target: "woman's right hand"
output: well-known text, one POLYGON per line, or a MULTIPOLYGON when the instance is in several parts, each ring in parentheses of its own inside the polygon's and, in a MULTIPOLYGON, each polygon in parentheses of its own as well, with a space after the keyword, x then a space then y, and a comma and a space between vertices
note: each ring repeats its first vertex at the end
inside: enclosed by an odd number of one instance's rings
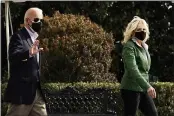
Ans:
POLYGON ((148 95, 152 97, 152 98, 156 98, 156 92, 154 88, 153 87, 149 87, 147 91, 148 95))

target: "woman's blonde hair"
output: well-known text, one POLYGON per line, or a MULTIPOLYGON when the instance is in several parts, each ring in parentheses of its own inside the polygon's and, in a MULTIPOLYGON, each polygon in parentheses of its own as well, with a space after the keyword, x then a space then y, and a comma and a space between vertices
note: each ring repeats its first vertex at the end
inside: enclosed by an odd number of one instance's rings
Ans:
POLYGON ((131 39, 132 36, 140 21, 142 21, 144 23, 146 30, 146 36, 144 40, 142 41, 146 42, 149 37, 150 33, 149 31, 149 27, 146 21, 145 20, 140 18, 141 17, 135 16, 134 17, 131 22, 129 22, 124 33, 124 38, 123 42, 125 43, 130 39, 131 39))

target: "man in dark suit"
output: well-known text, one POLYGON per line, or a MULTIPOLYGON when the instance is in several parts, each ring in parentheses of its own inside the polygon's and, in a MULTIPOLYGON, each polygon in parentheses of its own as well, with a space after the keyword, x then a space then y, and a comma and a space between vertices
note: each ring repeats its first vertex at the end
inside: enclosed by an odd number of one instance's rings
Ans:
POLYGON ((4 100, 9 103, 8 111, 6 116, 47 116, 46 106, 45 103, 45 99, 42 93, 40 83, 40 54, 39 54, 43 49, 44 48, 39 48, 39 40, 37 40, 38 34, 38 33, 41 29, 42 25, 43 14, 41 9, 37 8, 31 8, 26 11, 24 19, 24 23, 25 27, 24 27, 20 30, 12 35, 9 46, 9 52, 10 72, 10 76, 7 87, 5 93, 4 100))

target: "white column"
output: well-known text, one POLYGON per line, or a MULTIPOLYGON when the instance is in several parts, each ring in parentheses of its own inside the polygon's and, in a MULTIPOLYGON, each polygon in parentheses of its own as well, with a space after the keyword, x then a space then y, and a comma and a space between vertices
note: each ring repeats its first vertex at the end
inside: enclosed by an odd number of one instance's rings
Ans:
POLYGON ((8 53, 9 43, 10 39, 9 34, 9 1, 5 1, 5 15, 6 29, 6 40, 7 44, 6 42, 7 46, 7 56, 8 70, 8 79, 9 77, 9 64, 8 53))

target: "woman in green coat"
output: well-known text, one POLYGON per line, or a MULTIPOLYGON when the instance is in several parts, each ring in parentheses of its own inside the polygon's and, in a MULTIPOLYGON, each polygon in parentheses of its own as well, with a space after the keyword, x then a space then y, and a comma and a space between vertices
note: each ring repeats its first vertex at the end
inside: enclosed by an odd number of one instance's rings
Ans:
POLYGON ((153 98, 156 98, 156 92, 154 88, 150 85, 148 73, 150 68, 151 62, 150 56, 148 50, 148 46, 145 42, 149 37, 149 30, 148 25, 145 20, 137 16, 135 16, 131 22, 128 25, 124 33, 124 44, 122 54, 123 55, 124 69, 125 70, 121 83, 121 94, 124 104, 124 116, 135 116, 136 114, 137 109, 140 109, 142 113, 146 116, 158 116, 157 111, 157 110, 153 101, 153 98))

